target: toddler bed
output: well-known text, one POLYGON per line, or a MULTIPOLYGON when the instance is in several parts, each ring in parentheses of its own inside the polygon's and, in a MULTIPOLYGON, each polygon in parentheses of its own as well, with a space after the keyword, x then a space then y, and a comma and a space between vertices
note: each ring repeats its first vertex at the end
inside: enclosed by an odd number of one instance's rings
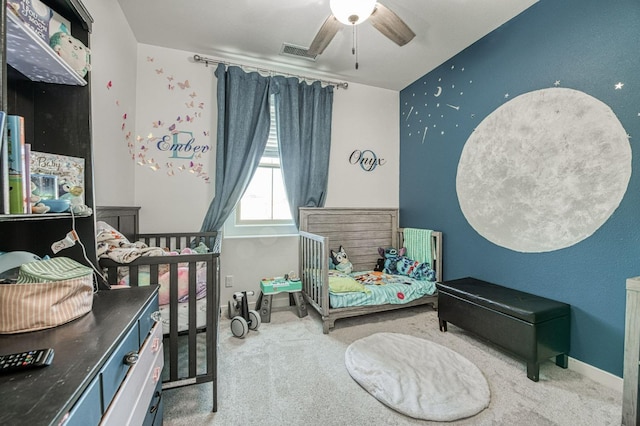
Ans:
POLYGON ((96 212, 98 240, 105 241, 106 237, 100 233, 113 227, 123 238, 122 250, 107 250, 98 242, 99 262, 111 287, 159 284, 160 317, 163 324, 165 355, 165 368, 163 372, 163 389, 213 381, 213 411, 217 411, 217 338, 219 295, 219 250, 216 233, 170 233, 138 234, 138 208, 114 207, 98 207, 96 212))
POLYGON ((301 274, 303 295, 308 304, 318 311, 323 320, 323 331, 326 335, 339 319, 430 303, 437 309, 436 282, 442 282, 442 232, 398 227, 398 209, 300 208, 300 240, 299 269, 301 274), (432 270, 428 278, 413 279, 406 275, 380 273, 373 271, 380 256, 378 248, 399 247, 412 246, 406 257, 428 263, 432 270), (336 250, 343 245, 355 272, 346 274, 330 269, 330 250, 336 250), (405 234, 410 237, 405 245, 405 234))

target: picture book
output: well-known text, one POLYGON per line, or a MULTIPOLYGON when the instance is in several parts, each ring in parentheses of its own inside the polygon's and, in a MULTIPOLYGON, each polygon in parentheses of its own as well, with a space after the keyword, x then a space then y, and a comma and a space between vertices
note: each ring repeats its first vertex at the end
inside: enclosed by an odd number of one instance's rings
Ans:
POLYGON ((37 0, 33 2, 29 0, 8 0, 8 7, 16 13, 25 23, 29 27, 35 32, 38 37, 42 39, 45 43, 49 44, 49 22, 51 18, 51 10, 37 0))
POLYGON ((59 199, 70 199, 72 204, 85 204, 84 200, 85 170, 85 162, 84 158, 80 158, 55 154, 31 151, 30 156, 30 173, 40 175, 53 175, 57 176, 58 190, 59 199))

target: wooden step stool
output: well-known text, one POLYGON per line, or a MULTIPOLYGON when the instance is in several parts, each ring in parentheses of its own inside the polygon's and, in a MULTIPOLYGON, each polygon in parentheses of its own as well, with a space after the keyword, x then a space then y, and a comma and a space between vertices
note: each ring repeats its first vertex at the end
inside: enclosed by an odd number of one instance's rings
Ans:
POLYGON ((301 291, 301 281, 286 280, 282 278, 275 279, 263 279, 260 284, 261 291, 256 302, 256 309, 260 314, 261 322, 266 323, 270 323, 272 300, 272 295, 280 293, 289 293, 289 305, 295 304, 299 319, 308 315, 307 309, 301 291))

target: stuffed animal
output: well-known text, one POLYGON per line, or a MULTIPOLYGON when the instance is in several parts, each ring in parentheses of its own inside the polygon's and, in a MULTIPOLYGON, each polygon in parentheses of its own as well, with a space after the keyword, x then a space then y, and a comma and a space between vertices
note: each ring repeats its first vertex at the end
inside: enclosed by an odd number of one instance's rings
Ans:
POLYGON ((337 252, 333 250, 330 251, 331 259, 335 265, 335 269, 343 273, 348 274, 352 272, 353 267, 342 245, 337 252))
POLYGON ((33 182, 31 182, 30 185, 31 192, 30 196, 31 212, 37 214, 43 214, 49 211, 51 207, 44 205, 46 204, 41 203, 41 197, 37 193, 37 185, 33 182))
POLYGON ((59 185, 59 189, 58 189, 60 196, 59 198, 64 199, 74 200, 76 198, 80 199, 83 193, 83 188, 75 182, 69 179, 65 178, 61 178, 59 185))
POLYGON ((386 248, 379 247, 378 250, 379 254, 385 259, 384 265, 383 272, 390 274, 397 274, 397 264, 398 262, 406 252, 406 250, 404 247, 399 250, 392 247, 386 248))
POLYGON ((209 252, 211 250, 203 243, 205 242, 200 242, 193 250, 195 253, 200 254, 205 254, 209 252))
POLYGON ((385 259, 383 258, 378 258, 375 266, 374 269, 375 272, 383 272, 385 263, 385 259))
POLYGON ((412 260, 406 257, 402 257, 397 263, 398 274, 405 275, 418 280, 422 280, 435 281, 435 271, 431 268, 429 263, 426 262, 422 263, 412 260))
POLYGON ((37 214, 43 214, 49 211, 50 207, 40 202, 36 202, 36 203, 32 205, 32 213, 37 214))
POLYGON ((74 70, 81 76, 84 77, 91 68, 90 61, 90 50, 83 43, 66 32, 61 31, 51 35, 49 43, 53 50, 74 70))
POLYGON ((74 214, 83 215, 90 215, 92 211, 87 205, 83 204, 83 187, 70 180, 65 178, 60 179, 59 187, 60 199, 66 199, 70 200, 70 208, 74 214))

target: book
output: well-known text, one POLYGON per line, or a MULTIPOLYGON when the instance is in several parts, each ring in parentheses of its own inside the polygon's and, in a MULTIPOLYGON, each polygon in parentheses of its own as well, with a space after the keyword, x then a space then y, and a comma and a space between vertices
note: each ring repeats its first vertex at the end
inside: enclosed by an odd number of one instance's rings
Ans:
POLYGON ((70 21, 64 18, 39 0, 7 0, 7 7, 12 11, 48 45, 51 38, 56 32, 63 32, 71 34, 71 26, 70 21))
POLYGON ((0 188, 2 196, 0 199, 0 214, 10 214, 9 199, 8 167, 8 144, 6 141, 6 114, 4 111, 0 111, 0 188))
POLYGON ((58 193, 60 199, 69 199, 72 205, 80 204, 84 204, 84 190, 85 180, 84 176, 85 168, 85 159, 81 158, 41 152, 31 151, 30 156, 30 171, 31 175, 53 175, 57 176, 58 184, 58 193))
POLYGON ((8 115, 6 119, 8 150, 8 170, 9 196, 10 214, 23 214, 26 212, 24 206, 25 201, 23 183, 23 171, 24 161, 23 157, 24 143, 24 118, 16 115, 8 115))
POLYGON ((31 186, 30 165, 30 161, 31 143, 25 143, 23 153, 23 182, 22 180, 23 191, 24 207, 25 213, 30 214, 32 213, 31 208, 31 193, 32 189, 31 186))
POLYGON ((49 25, 52 15, 51 9, 43 4, 38 0, 7 0, 7 6, 15 11, 15 12, 25 23, 29 27, 46 43, 49 44, 49 25))

